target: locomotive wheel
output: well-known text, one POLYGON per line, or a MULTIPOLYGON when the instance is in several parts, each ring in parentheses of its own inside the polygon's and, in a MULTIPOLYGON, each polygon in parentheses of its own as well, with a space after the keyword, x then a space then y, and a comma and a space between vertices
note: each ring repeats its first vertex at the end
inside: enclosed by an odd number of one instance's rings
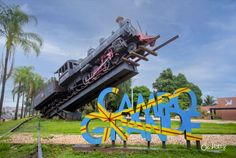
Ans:
POLYGON ((114 56, 111 60, 112 65, 114 65, 118 64, 118 63, 120 59, 119 54, 118 54, 114 56))
POLYGON ((103 68, 103 72, 107 72, 109 69, 111 65, 110 61, 107 61, 104 66, 103 68))
POLYGON ((90 73, 85 73, 82 78, 82 81, 84 85, 86 85, 90 82, 88 82, 90 77, 90 73))
MULTIPOLYGON (((95 71, 97 70, 99 66, 94 66, 92 70, 92 72, 91 76, 94 75, 95 71)), ((96 73, 94 77, 93 80, 96 80, 99 74, 98 71, 97 74, 96 73)))
POLYGON ((128 52, 133 51, 137 49, 137 44, 134 42, 132 42, 128 44, 128 52))

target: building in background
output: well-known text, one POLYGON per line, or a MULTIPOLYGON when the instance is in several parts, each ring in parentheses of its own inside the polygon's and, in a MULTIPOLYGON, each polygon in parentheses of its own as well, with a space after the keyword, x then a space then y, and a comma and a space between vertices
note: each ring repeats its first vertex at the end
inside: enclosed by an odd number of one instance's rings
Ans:
MULTIPOLYGON (((2 115, 0 119, 1 120, 10 120, 14 119, 15 113, 15 107, 11 106, 6 106, 8 107, 3 107, 2 115)), ((20 117, 21 109, 20 107, 18 110, 18 119, 20 117)))
POLYGON ((206 111, 209 115, 210 116, 205 118, 210 119, 214 119, 231 120, 236 120, 236 97, 225 97, 221 98, 217 98, 217 102, 216 105, 202 106, 200 107, 201 111, 206 111))

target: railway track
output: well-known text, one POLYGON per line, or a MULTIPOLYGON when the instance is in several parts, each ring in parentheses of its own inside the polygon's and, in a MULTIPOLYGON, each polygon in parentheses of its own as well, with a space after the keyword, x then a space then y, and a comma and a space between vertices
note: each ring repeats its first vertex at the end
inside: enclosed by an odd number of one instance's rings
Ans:
POLYGON ((2 138, 15 131, 24 124, 32 119, 34 117, 31 117, 18 124, 14 127, 5 133, 1 135, 0 134, 0 138, 2 138))
MULTIPOLYGON (((40 119, 37 126, 37 128, 36 126, 38 132, 37 145, 37 157, 39 158, 43 158, 43 154, 41 144, 40 129, 40 119)), ((28 122, 34 118, 35 117, 31 117, 27 119, 18 124, 7 132, 1 135, 0 138, 1 138, 5 137, 11 133, 15 132, 17 129, 18 129, 24 124, 28 122)))
POLYGON ((38 129, 37 127, 38 132, 38 136, 37 145, 37 151, 38 155, 37 153, 38 157, 39 158, 43 158, 43 154, 41 144, 40 131, 40 119, 38 123, 38 129))

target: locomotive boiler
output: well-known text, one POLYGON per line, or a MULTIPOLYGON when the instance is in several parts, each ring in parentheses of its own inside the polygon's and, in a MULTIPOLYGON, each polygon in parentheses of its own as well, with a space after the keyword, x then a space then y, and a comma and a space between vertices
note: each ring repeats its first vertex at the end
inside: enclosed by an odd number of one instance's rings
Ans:
POLYGON ((177 38, 178 36, 172 38, 153 49, 150 48, 154 46, 156 41, 161 35, 153 36, 147 35, 139 31, 132 25, 130 20, 122 17, 117 17, 116 21, 120 27, 116 31, 111 33, 111 34, 107 39, 101 38, 99 41, 99 45, 96 49, 92 48, 88 50, 87 55, 84 59, 72 60, 68 60, 54 73, 59 77, 51 79, 44 88, 39 91, 34 100, 34 108, 40 111, 43 117, 50 118, 57 115, 63 118, 68 117, 72 117, 77 114, 68 112, 74 112, 81 106, 83 106, 92 99, 95 98, 102 89, 109 86, 115 86, 139 73, 137 69, 140 60, 148 61, 147 57, 149 54, 157 56, 156 51, 177 38))

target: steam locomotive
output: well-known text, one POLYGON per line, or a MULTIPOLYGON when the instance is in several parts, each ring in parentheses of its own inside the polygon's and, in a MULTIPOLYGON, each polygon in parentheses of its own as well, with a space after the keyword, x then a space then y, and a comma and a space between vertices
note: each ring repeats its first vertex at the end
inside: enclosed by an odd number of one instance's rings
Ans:
MULTIPOLYGON (((134 70, 140 64, 136 63, 140 60, 149 60, 145 57, 149 54, 156 55, 155 50, 151 50, 147 47, 154 47, 156 40, 161 36, 151 36, 142 33, 135 29, 130 20, 122 17, 117 17, 116 21, 120 27, 114 32, 112 32, 110 36, 106 39, 102 38, 99 41, 99 45, 96 49, 92 48, 88 50, 87 55, 84 59, 74 60, 68 60, 54 73, 58 75, 57 79, 53 79, 42 89, 39 92, 35 97, 34 102, 34 108, 42 113, 42 117, 51 117, 54 115, 59 115, 60 117, 60 112, 68 106, 62 106, 70 100, 77 100, 72 98, 82 93, 84 90, 100 80, 104 76, 123 63, 125 63, 133 66, 134 70)), ((70 111, 75 111, 78 106, 77 104, 71 108, 66 109, 70 111)), ((84 101, 79 105, 87 103, 84 101)), ((128 78, 132 77, 135 73, 128 78)), ((110 86, 108 84, 104 86, 110 86)), ((125 77, 123 76, 121 79, 125 77)), ((69 105, 70 103, 66 104, 69 105)))

